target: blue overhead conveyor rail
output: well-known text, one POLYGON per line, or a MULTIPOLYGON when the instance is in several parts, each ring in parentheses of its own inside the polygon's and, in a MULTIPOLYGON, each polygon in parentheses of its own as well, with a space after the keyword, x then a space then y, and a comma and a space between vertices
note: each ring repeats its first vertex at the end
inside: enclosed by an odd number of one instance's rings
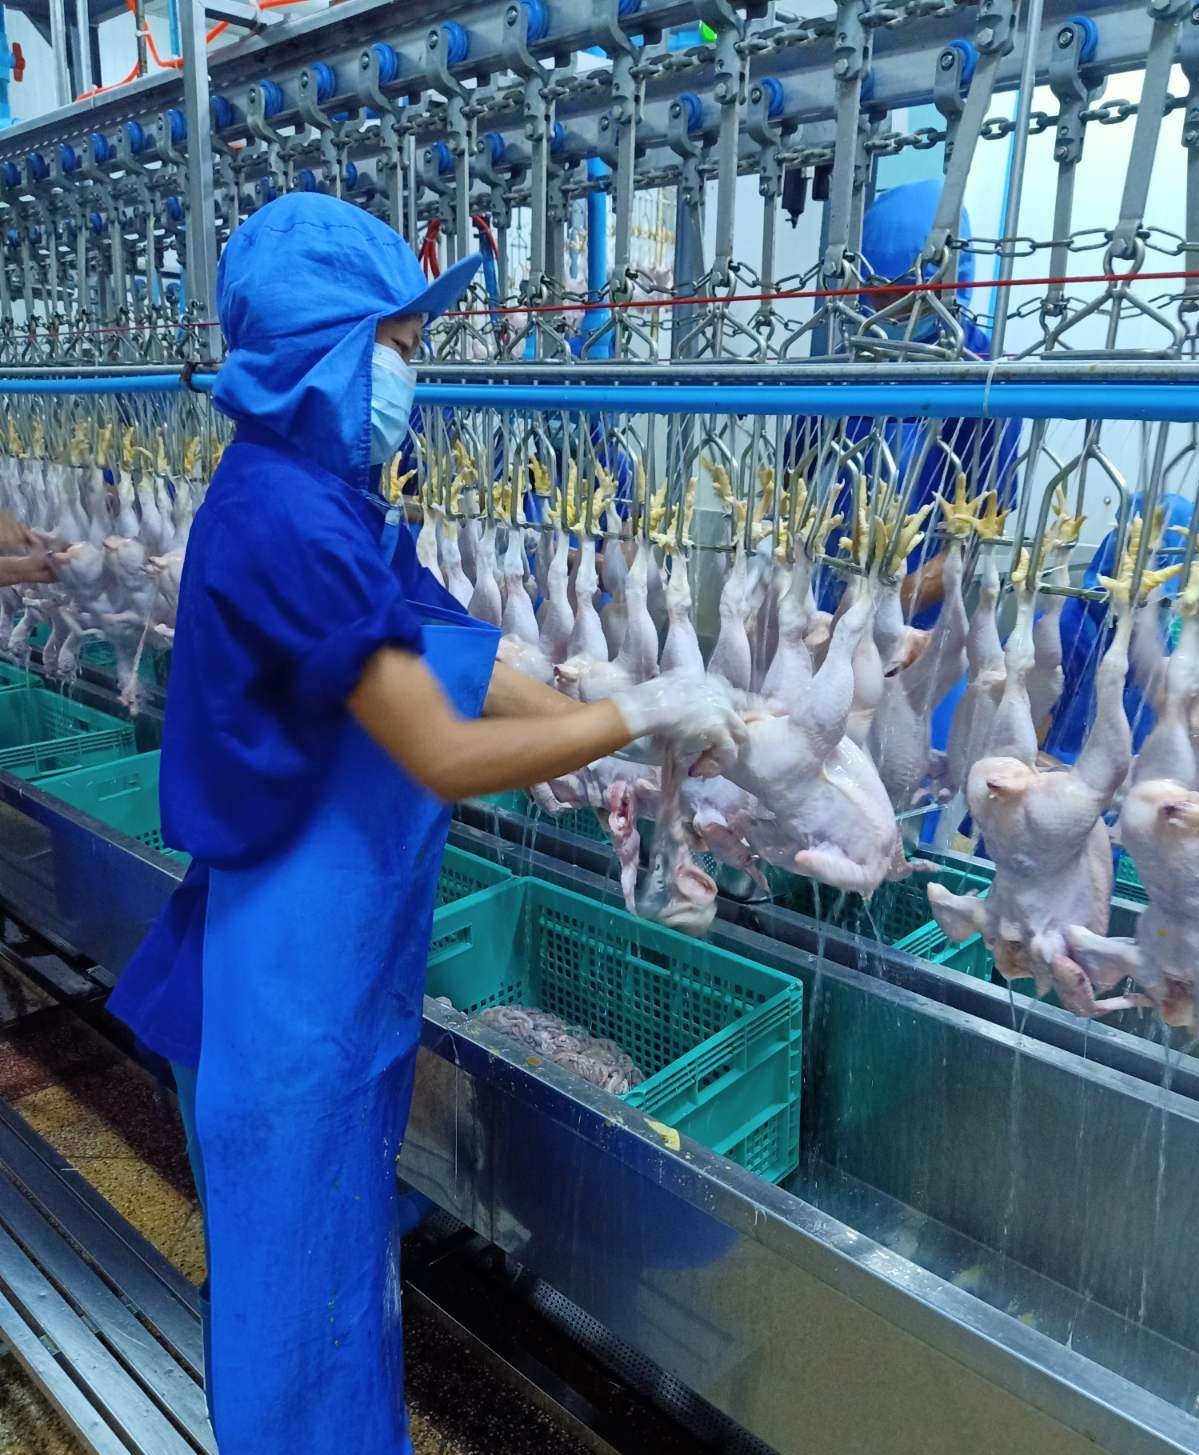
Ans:
MULTIPOLYGON (((804 415, 833 418, 849 415, 944 418, 1115 419, 1199 423, 1199 383, 1150 381, 1064 382, 995 379, 991 381, 845 382, 761 384, 743 383, 680 384, 632 383, 628 384, 460 383, 431 380, 417 384, 416 404, 454 408, 512 408, 618 414, 669 414, 804 415)), ((53 378, 0 374, 0 395, 168 394, 186 390, 208 392, 216 373, 166 373, 53 378)))

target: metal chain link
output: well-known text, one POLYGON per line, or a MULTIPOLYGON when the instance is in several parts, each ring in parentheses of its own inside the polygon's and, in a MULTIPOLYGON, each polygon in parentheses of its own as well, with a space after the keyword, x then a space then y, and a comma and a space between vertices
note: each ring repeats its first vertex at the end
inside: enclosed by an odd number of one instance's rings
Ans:
MULTIPOLYGON (((895 156, 906 150, 927 150, 944 141, 947 135, 946 130, 928 127, 907 133, 895 132, 882 133, 864 142, 866 153, 881 156, 895 156)), ((1117 125, 1135 116, 1139 109, 1137 104, 1124 100, 1111 100, 1081 112, 1081 120, 1106 126, 1117 125)), ((980 129, 981 138, 988 141, 1004 140, 1015 132, 1017 123, 1014 118, 996 116, 985 119, 980 129)), ((1028 135, 1036 136, 1056 128, 1060 124, 1061 116, 1042 111, 1033 111, 1030 116, 1028 135)), ((1163 107, 1163 116, 1188 105, 1186 96, 1169 96, 1163 107)))

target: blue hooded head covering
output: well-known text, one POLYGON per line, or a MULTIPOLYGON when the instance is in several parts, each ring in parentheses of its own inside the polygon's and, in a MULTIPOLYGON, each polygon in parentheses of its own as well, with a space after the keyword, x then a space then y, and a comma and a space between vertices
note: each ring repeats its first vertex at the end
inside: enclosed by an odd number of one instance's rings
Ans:
POLYGON ((370 357, 379 320, 407 314, 438 315, 459 300, 482 260, 478 254, 465 258, 429 284, 411 247, 386 224, 353 204, 321 194, 297 193, 278 198, 251 216, 233 235, 221 256, 216 305, 229 351, 212 392, 216 406, 234 420, 263 426, 327 470, 361 489, 370 485, 370 357))
MULTIPOLYGON (((943 188, 942 180, 933 179, 903 184, 880 193, 863 217, 862 254, 873 274, 889 280, 900 280, 911 274, 932 229, 943 188)), ((962 249, 957 257, 957 276, 960 283, 972 283, 975 273, 974 254, 962 249)), ((972 236, 968 213, 964 207, 961 212, 958 236, 960 241, 969 242, 972 236)), ((927 263, 921 273, 924 281, 931 277, 935 269, 927 263)), ((960 297, 965 302, 967 289, 960 297)))

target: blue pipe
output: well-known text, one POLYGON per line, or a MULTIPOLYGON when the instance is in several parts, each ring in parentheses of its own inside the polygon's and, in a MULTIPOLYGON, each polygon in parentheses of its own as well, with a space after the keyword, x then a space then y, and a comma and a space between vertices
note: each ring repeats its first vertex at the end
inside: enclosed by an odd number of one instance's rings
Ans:
POLYGON ((169 39, 172 56, 180 56, 182 52, 182 44, 179 17, 178 0, 167 0, 167 12, 169 32, 169 39))
MULTIPOLYGON (((416 404, 453 407, 561 409, 587 412, 839 416, 1101 419, 1199 422, 1199 385, 1184 383, 979 383, 772 385, 629 385, 461 384, 431 381, 417 384, 416 404)), ((25 378, 0 375, 0 395, 72 394, 78 395, 174 393, 185 387, 179 374, 82 378, 25 378)), ((191 388, 211 391, 216 373, 193 375, 191 388)))
POLYGON ((0 129, 13 124, 11 111, 9 86, 13 73, 14 58, 7 36, 4 6, 0 3, 0 129))
MULTIPOLYGON (((145 376, 105 376, 81 379, 0 377, 0 394, 24 396, 42 394, 65 395, 81 395, 178 393, 185 387, 180 374, 164 374, 145 376)), ((210 391, 216 375, 194 375, 191 382, 196 390, 210 391)))
POLYGON ((859 385, 587 385, 422 383, 417 385, 417 402, 460 407, 563 409, 591 412, 716 413, 837 417, 848 415, 948 418, 1018 418, 1155 420, 1185 422, 1199 421, 1199 387, 1190 384, 1118 383, 1105 384, 1007 383, 997 381, 991 384, 859 385))
MULTIPOLYGON (((597 301, 602 297, 608 281, 607 266, 608 197, 605 192, 593 189, 587 194, 587 284, 589 301, 597 301)), ((587 333, 594 334, 609 326, 612 315, 609 309, 597 309, 585 314, 587 333)), ((610 330, 586 353, 589 359, 612 358, 615 331, 610 330)), ((601 179, 609 174, 608 166, 597 158, 590 158, 587 165, 589 178, 601 179)))

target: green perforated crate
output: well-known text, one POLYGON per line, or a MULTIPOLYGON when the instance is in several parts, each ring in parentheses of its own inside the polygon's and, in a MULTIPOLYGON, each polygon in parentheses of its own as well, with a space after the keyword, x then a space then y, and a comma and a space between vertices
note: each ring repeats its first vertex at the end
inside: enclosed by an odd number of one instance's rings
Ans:
POLYGON ((442 863, 436 901, 438 906, 450 903, 511 879, 513 874, 508 869, 452 846, 447 846, 442 863))
POLYGON ((1148 903, 1148 896, 1142 884, 1134 861, 1131 856, 1123 851, 1119 852, 1115 867, 1115 894, 1121 898, 1142 906, 1148 903))
MULTIPOLYGON (((186 854, 164 848, 160 825, 159 788, 160 752, 154 751, 48 778, 39 784, 42 789, 114 829, 181 863, 189 862, 186 854)), ((436 904, 447 904, 512 878, 508 869, 448 845, 443 859, 436 904)))
POLYGON ((134 733, 132 725, 43 687, 15 687, 0 691, 0 768, 24 779, 55 772, 62 772, 128 755, 134 752, 134 733))
POLYGON ((436 911, 426 992, 449 998, 456 1008, 471 1015, 500 1004, 532 1004, 617 1042, 650 1077, 621 1099, 769 1180, 779 1181, 798 1166, 802 986, 790 977, 540 880, 522 877, 436 911))
POLYGON ((892 942, 894 947, 912 955, 981 979, 991 979, 992 959, 981 935, 975 935, 960 943, 951 942, 929 913, 926 893, 928 883, 935 881, 942 884, 954 894, 987 894, 991 883, 989 874, 946 867, 936 874, 919 876, 921 893, 924 898, 925 922, 897 941, 892 942))
MULTIPOLYGON (((142 653, 138 666, 138 680, 147 685, 165 687, 169 669, 170 653, 147 646, 142 653)), ((116 653, 107 641, 93 640, 85 643, 80 650, 79 658, 82 665, 111 674, 115 674, 116 664, 116 653)))
POLYGON ((907 948, 906 940, 927 928, 930 916, 926 887, 934 880, 943 883, 955 893, 967 893, 984 888, 989 881, 984 877, 948 865, 934 873, 914 873, 905 880, 883 883, 868 900, 857 894, 836 890, 817 881, 771 868, 766 871, 778 905, 848 932, 859 934, 882 944, 907 948))
POLYGON ((15 686, 24 686, 37 685, 39 680, 29 667, 0 660, 0 690, 15 686))
POLYGON ((121 833, 136 840, 178 862, 189 862, 185 854, 164 848, 161 830, 158 792, 160 755, 157 751, 128 757, 49 778, 39 784, 40 788, 121 833))
POLYGON ((501 811, 511 813, 545 825, 556 831, 567 832, 595 841, 606 841, 607 835, 595 811, 590 808, 571 809, 553 816, 544 815, 524 791, 516 790, 484 797, 478 801, 501 811))

